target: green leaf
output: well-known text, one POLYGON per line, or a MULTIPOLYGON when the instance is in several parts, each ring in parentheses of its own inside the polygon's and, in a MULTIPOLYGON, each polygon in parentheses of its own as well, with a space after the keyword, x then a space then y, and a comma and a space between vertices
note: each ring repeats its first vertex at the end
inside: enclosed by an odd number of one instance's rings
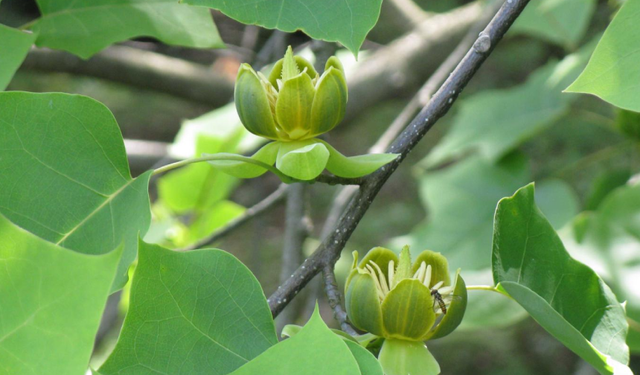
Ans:
MULTIPOLYGON (((371 339, 376 337, 371 334, 359 335, 357 339, 342 331, 334 329, 331 329, 332 332, 344 340, 359 366, 361 375, 383 375, 382 370, 379 363, 372 353, 364 347, 371 339), (360 339, 360 344, 358 341, 360 339)), ((292 337, 301 331, 303 327, 295 325, 286 325, 282 331, 282 337, 292 337)))
POLYGON ((22 63, 32 45, 36 38, 36 34, 25 32, 0 24, 0 40, 2 40, 2 44, 0 44, 0 90, 4 90, 8 85, 14 74, 22 63))
POLYGON ((183 239, 175 242, 176 246, 183 247, 194 243, 208 236, 231 221, 245 212, 245 208, 231 201, 226 200, 218 202, 207 210, 197 215, 197 216, 190 225, 186 226, 185 235, 183 239))
MULTIPOLYGON (((220 201, 227 198, 237 184, 237 179, 210 166, 205 163, 195 163, 170 172, 158 178, 157 184, 159 200, 173 211, 180 214, 192 211, 205 211, 220 201)), ((237 152, 237 145, 243 133, 235 132, 227 137, 214 137, 206 135, 199 136, 196 142, 195 155, 190 156, 197 157, 205 153, 209 154, 220 152, 237 152)))
POLYGON ((629 354, 625 339, 628 328, 624 311, 613 293, 592 269, 570 257, 557 234, 534 203, 534 188, 531 184, 518 190, 514 196, 501 200, 496 211, 494 226, 494 238, 492 262, 495 283, 523 306, 538 323, 566 346, 592 365, 602 374, 631 374, 627 366, 629 354))
POLYGON ((81 375, 85 373, 94 345, 94 339, 123 248, 102 255, 86 255, 62 248, 37 237, 15 225, 6 218, 0 215, 0 274, 0 373, 16 375, 58 374, 81 375))
POLYGON ((637 52, 640 48, 640 35, 637 31, 637 18, 640 11, 640 0, 627 0, 608 27, 597 46, 587 66, 581 74, 565 91, 569 92, 593 94, 618 107, 629 110, 640 112, 640 87, 638 83, 640 79, 640 57, 637 52))
POLYGON ((330 374, 335 375, 351 375, 362 374, 358 363, 344 340, 332 332, 321 319, 317 306, 314 313, 303 329, 292 337, 283 341, 272 347, 250 362, 231 374, 236 375, 291 375, 295 374, 316 375, 330 374))
POLYGON ((236 0, 232 1, 218 0, 181 0, 189 4, 211 7, 242 23, 259 25, 271 29, 278 29, 285 32, 294 32, 301 29, 312 38, 333 42, 339 42, 349 49, 356 56, 366 36, 376 23, 380 13, 382 0, 346 0, 338 2, 332 2, 329 7, 326 2, 310 0, 290 1, 284 0, 256 2, 252 0, 236 0))
POLYGON ((320 141, 326 146, 330 154, 328 162, 326 166, 327 170, 337 176, 348 178, 354 178, 367 175, 375 171, 381 167, 391 162, 397 158, 400 154, 371 154, 347 157, 342 154, 326 142, 320 141))
POLYGON ((357 363, 359 367, 360 374, 365 375, 383 375, 382 369, 377 359, 373 355, 373 354, 363 347, 357 343, 349 340, 343 340, 351 352, 357 363))
POLYGON ((562 94, 562 89, 570 82, 574 80, 586 64, 592 45, 585 46, 580 52, 565 57, 562 61, 549 63, 532 74, 525 84, 509 89, 486 91, 472 96, 462 102, 460 109, 453 121, 452 127, 442 140, 420 164, 425 167, 431 167, 465 155, 469 153, 477 153, 494 162, 501 158, 550 124, 568 110, 569 104, 577 97, 562 94))
POLYGON ((112 354, 100 370, 103 375, 118 374, 227 374, 248 362, 277 342, 273 320, 264 295, 258 282, 248 269, 230 254, 220 250, 211 249, 186 252, 177 252, 140 242, 140 252, 138 264, 133 280, 130 305, 119 340, 112 354))
POLYGON ((510 33, 521 33, 539 37, 546 40, 566 47, 574 50, 584 35, 594 11, 596 4, 596 0, 543 0, 532 2, 525 9, 511 28, 510 33))
POLYGON ((183 5, 171 0, 103 0, 99 2, 64 0, 57 1, 47 0, 37 0, 42 16, 31 27, 38 35, 36 45, 68 51, 86 59, 108 46, 114 43, 140 36, 150 36, 168 44, 199 48, 215 48, 224 47, 208 9, 183 5))
POLYGON ((131 178, 122 136, 114 117, 105 106, 87 97, 63 94, 39 94, 16 92, 0 93, 0 113, 11 113, 0 121, 0 170, 3 176, 0 180, 0 212, 13 222, 42 238, 56 244, 82 253, 95 254, 107 253, 124 242, 125 246, 112 290, 120 288, 127 281, 127 270, 136 255, 137 237, 146 234, 150 220, 148 189, 149 171, 135 179, 131 178))
POLYGON ((626 309, 628 315, 632 320, 627 341, 632 351, 640 353, 640 292, 637 287, 637 281, 640 277, 640 185, 633 185, 620 187, 607 196, 598 207, 596 212, 581 215, 569 226, 561 231, 562 239, 570 253, 577 259, 590 266, 602 277, 607 281, 619 298, 627 301, 626 309))
MULTIPOLYGON (((240 178, 255 178, 265 173, 267 169, 259 165, 249 163, 249 162, 234 160, 212 160, 207 162, 214 167, 230 175, 240 178)), ((272 142, 265 145, 252 156, 249 158, 259 162, 271 166, 276 162, 276 159, 280 149, 280 142, 272 142)), ((218 153, 219 156, 232 155, 225 153, 218 153)), ((209 154, 205 154, 202 156, 206 156, 209 154)))
POLYGON ((307 141, 285 142, 278 142, 280 145, 276 161, 276 166, 278 170, 291 177, 301 180, 312 180, 322 173, 326 166, 329 158, 329 152, 325 146, 316 140, 312 139, 307 141))

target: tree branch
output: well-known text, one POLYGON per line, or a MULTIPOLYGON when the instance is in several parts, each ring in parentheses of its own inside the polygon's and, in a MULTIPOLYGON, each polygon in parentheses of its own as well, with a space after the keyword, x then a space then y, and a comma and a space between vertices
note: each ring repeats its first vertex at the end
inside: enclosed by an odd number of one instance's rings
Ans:
POLYGON ((240 216, 232 220, 225 226, 212 233, 211 235, 201 240, 190 246, 180 249, 183 251, 193 250, 207 246, 221 239, 245 223, 267 211, 284 199, 290 185, 282 184, 275 191, 261 201, 249 208, 240 216))
POLYGON ((313 180, 309 181, 310 183, 317 182, 324 183, 330 185, 361 185, 364 181, 366 177, 350 178, 341 177, 327 174, 321 174, 313 180))
MULTIPOLYGON (((360 113, 382 101, 412 91, 416 82, 422 82, 429 77, 469 28, 480 16, 482 7, 478 1, 445 13, 432 16, 418 25, 415 29, 387 46, 381 48, 362 62, 352 76, 348 77, 350 98, 344 122, 350 121, 360 113)), ((42 49, 31 49, 21 69, 68 73, 89 76, 118 82, 141 88, 155 90, 217 107, 227 104, 233 93, 233 81, 228 77, 216 73, 206 66, 148 51, 124 46, 113 46, 85 61, 65 52, 42 49)), ((284 35, 274 32, 273 41, 263 48, 264 54, 271 51, 274 44, 278 44, 284 35)), ((264 61, 259 61, 255 65, 256 70, 264 61)))
MULTIPOLYGON (((281 283, 288 279, 293 272, 301 265, 303 257, 303 245, 310 232, 311 228, 310 220, 307 214, 307 200, 308 187, 306 184, 297 183, 290 185, 287 197, 285 226, 284 245, 281 260, 281 268, 280 281, 281 283)), ((285 324, 295 321, 298 311, 299 303, 295 303, 285 310, 279 318, 277 322, 277 331, 279 332, 285 324)))
POLYGON ((326 264, 322 271, 325 285, 325 289, 330 307, 334 310, 334 317, 339 323, 342 330, 347 333, 353 336, 359 335, 347 320, 347 315, 341 305, 341 293, 338 288, 335 276, 333 264, 326 264))
POLYGON ((83 60, 67 52, 36 48, 32 49, 27 56, 21 68, 49 72, 61 72, 93 77, 126 84, 139 88, 155 90, 216 107, 226 104, 232 98, 234 83, 232 78, 218 73, 203 65, 149 51, 123 46, 116 45, 98 53, 88 60, 83 60))
POLYGON ((302 288, 319 272, 327 265, 333 265, 337 261, 344 246, 384 184, 410 152, 439 119, 446 114, 460 93, 468 83, 528 3, 530 0, 507 0, 476 40, 473 46, 425 107, 419 113, 387 151, 400 153, 399 157, 391 163, 369 176, 349 203, 346 209, 334 227, 341 229, 330 233, 307 261, 270 296, 269 303, 272 314, 276 317, 298 292, 302 288))
POLYGON ((451 52, 473 24, 481 17, 483 8, 480 2, 474 2, 446 13, 435 15, 422 22, 416 29, 378 50, 362 62, 354 72, 347 78, 349 85, 349 101, 344 122, 350 121, 368 109, 385 100, 405 95, 418 89, 419 83, 424 82, 437 69, 440 64, 451 52))

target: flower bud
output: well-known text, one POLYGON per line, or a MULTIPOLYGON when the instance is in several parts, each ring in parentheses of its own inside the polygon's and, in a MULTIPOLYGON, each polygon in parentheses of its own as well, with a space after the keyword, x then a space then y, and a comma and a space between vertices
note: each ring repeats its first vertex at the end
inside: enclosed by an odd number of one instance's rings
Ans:
POLYGON ((284 58, 276 62, 268 78, 258 72, 257 74, 249 64, 241 64, 236 81, 234 98, 239 117, 247 130, 256 135, 279 141, 299 141, 315 137, 334 128, 344 117, 347 99, 347 88, 342 65, 336 57, 330 57, 326 64, 324 73, 320 76, 309 62, 300 56, 294 56, 290 46, 284 58))

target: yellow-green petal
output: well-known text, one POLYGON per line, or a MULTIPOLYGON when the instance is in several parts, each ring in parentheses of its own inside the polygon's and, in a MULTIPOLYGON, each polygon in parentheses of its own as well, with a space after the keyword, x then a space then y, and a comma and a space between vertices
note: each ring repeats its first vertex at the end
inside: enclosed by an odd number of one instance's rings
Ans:
POLYGON ((446 336, 457 328, 463 319, 467 304, 467 291, 465 282, 459 274, 460 270, 458 270, 456 274, 456 278, 452 301, 446 313, 442 319, 437 325, 436 328, 423 337, 423 340, 432 340, 446 336))
POLYGON ((388 281, 388 263, 393 260, 396 267, 398 263, 398 258, 396 254, 392 251, 386 248, 382 247, 375 247, 369 251, 359 264, 358 267, 360 269, 365 269, 366 265, 371 261, 377 264, 387 279, 388 281))
POLYGON ((335 56, 331 56, 327 61, 325 65, 324 72, 328 71, 330 67, 332 67, 338 70, 344 74, 344 69, 342 64, 340 60, 335 56))
MULTIPOLYGON (((312 64, 301 56, 294 56, 294 60, 295 60, 299 70, 302 72, 306 69, 306 73, 309 77, 313 79, 317 77, 317 73, 312 64)), ((278 88, 277 80, 281 79, 284 59, 279 59, 274 65, 269 75, 268 80, 274 87, 278 88)))
POLYGON ((254 70, 247 64, 242 64, 239 70, 235 86, 234 98, 237 111, 241 121, 247 130, 256 135, 276 140, 278 139, 275 121, 273 117, 266 91, 262 85, 260 79, 254 70))
POLYGON ((379 355, 379 361, 385 375, 436 375, 440 373, 440 366, 436 360, 427 348, 422 342, 399 340, 395 340, 391 339, 384 342, 379 355))
POLYGON ((311 115, 311 109, 315 95, 315 91, 310 77, 306 74, 301 74, 296 77, 285 81, 280 91, 276 105, 276 116, 279 129, 287 134, 293 140, 298 140, 306 138, 310 130, 309 126, 311 115))
POLYGON ((347 286, 345 296, 345 305, 348 317, 351 323, 357 328, 363 331, 369 332, 378 336, 383 336, 384 332, 382 314, 375 280, 368 274, 361 271, 355 270, 358 273, 353 276, 347 286))
POLYGON ((341 121, 345 114, 347 102, 348 94, 346 81, 342 72, 334 67, 330 67, 320 78, 316 86, 316 93, 311 112, 311 123, 310 121, 311 133, 315 136, 330 131, 341 121))
POLYGON ((431 281, 429 287, 431 287, 439 281, 444 281, 443 287, 451 284, 451 282, 447 260, 441 253, 428 250, 425 250, 419 254, 414 263, 411 272, 413 275, 418 269, 423 261, 427 266, 431 264, 432 272, 431 281))
POLYGON ((394 338, 406 340, 419 340, 427 334, 431 329, 435 321, 435 313, 433 307, 433 298, 431 297, 430 290, 417 279, 404 279, 398 283, 395 287, 385 298, 382 304, 382 310, 384 327, 387 334, 386 338, 394 338))

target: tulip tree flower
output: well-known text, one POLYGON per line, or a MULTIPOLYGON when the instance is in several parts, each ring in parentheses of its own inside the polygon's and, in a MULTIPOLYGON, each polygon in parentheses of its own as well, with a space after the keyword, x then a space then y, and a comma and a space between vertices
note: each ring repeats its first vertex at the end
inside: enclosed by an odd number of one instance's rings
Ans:
POLYGON ((358 253, 354 251, 354 262, 345 286, 345 299, 347 314, 352 324, 357 328, 385 339, 379 355, 379 361, 386 375, 435 375, 440 373, 440 367, 423 342, 448 335, 460 324, 466 308, 467 296, 465 283, 457 271, 455 283, 451 285, 447 260, 442 254, 426 250, 421 253, 412 264, 409 248, 405 247, 398 258, 394 252, 386 248, 378 247, 371 250, 358 265, 358 253))
POLYGON ((256 71, 248 64, 242 64, 237 75, 234 97, 236 108, 242 123, 249 132, 273 141, 245 160, 238 160, 238 155, 228 158, 233 160, 214 160, 209 162, 215 167, 240 178, 254 178, 271 169, 287 182, 283 177, 301 180, 313 180, 325 169, 337 176, 348 178, 361 177, 394 160, 398 154, 374 154, 351 157, 344 156, 326 142, 315 137, 332 130, 344 117, 348 94, 343 66, 336 57, 329 58, 322 75, 318 74, 311 63, 299 56, 294 56, 290 46, 283 59, 276 62, 268 77, 256 71))

